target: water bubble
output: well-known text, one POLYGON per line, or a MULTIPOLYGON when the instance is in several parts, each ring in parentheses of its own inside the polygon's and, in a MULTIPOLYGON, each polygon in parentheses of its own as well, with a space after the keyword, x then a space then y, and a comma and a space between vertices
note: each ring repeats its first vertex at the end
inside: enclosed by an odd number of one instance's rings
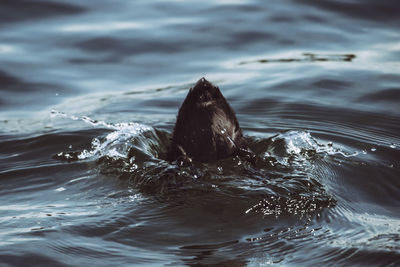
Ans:
POLYGON ((377 149, 374 147, 373 146, 370 150, 373 152, 375 152, 377 149))
POLYGON ((397 146, 393 143, 391 143, 390 145, 390 149, 391 148, 395 149, 396 147, 397 146))
POLYGON ((327 145, 330 147, 334 146, 333 145, 333 144, 330 140, 327 145))

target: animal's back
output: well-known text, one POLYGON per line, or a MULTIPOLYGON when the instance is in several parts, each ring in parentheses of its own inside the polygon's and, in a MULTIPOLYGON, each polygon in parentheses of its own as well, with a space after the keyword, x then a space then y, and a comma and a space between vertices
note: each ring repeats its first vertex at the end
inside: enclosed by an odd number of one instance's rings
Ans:
POLYGON ((173 134, 172 141, 167 154, 167 160, 173 161, 179 158, 196 161, 205 162, 228 157, 240 152, 240 150, 246 150, 248 149, 243 138, 242 132, 235 114, 222 94, 219 89, 202 77, 190 90, 179 111, 173 134))

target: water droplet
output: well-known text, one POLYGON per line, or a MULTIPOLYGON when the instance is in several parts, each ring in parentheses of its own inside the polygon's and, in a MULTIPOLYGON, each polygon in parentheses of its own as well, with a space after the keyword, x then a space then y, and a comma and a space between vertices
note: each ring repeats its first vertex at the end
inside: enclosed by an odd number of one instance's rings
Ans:
POLYGON ((61 192, 66 190, 66 188, 62 187, 55 189, 56 192, 61 192))
POLYGON ((132 164, 131 168, 130 166, 130 171, 134 171, 138 169, 138 165, 136 164, 132 164))
POLYGON ((373 152, 375 152, 377 149, 374 147, 372 147, 371 150, 373 152))
POLYGON ((71 149, 72 149, 72 145, 69 145, 68 148, 71 149))
POLYGON ((100 140, 96 138, 94 138, 92 142, 92 146, 95 148, 99 146, 100 144, 100 140))
POLYGON ((218 174, 223 174, 223 168, 220 166, 217 167, 218 174))
POLYGON ((392 143, 391 145, 390 143, 390 148, 394 148, 392 149, 396 148, 396 145, 392 143))

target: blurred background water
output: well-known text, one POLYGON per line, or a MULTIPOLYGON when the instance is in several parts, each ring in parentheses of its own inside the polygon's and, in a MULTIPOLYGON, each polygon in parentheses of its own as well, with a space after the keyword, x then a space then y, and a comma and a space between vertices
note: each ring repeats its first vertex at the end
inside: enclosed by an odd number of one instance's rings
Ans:
POLYGON ((118 265, 163 266, 264 266, 268 265, 301 266, 317 265, 332 266, 400 266, 400 31, 400 4, 394 0, 305 1, 301 0, 268 1, 234 0, 196 2, 173 0, 146 1, 2 0, 0 8, 0 266, 78 266, 89 264, 100 266, 118 265), (218 86, 235 111, 252 150, 262 159, 256 167, 236 158, 180 168, 163 160, 179 107, 191 86, 203 76, 218 86))

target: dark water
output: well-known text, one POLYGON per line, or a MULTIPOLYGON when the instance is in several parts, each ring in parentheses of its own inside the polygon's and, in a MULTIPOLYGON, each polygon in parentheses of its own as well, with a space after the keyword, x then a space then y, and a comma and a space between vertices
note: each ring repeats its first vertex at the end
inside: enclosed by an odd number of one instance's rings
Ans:
POLYGON ((400 7, 398 0, 306 1, 206 1, 196 2, 174 1, 98 1, 1 0, 0 8, 0 266, 124 266, 205 266, 264 266, 273 264, 285 266, 399 266, 400 262, 400 7), (236 112, 250 146, 261 160, 254 166, 235 158, 180 168, 163 160, 178 109, 190 86, 203 76, 220 87, 236 112))

